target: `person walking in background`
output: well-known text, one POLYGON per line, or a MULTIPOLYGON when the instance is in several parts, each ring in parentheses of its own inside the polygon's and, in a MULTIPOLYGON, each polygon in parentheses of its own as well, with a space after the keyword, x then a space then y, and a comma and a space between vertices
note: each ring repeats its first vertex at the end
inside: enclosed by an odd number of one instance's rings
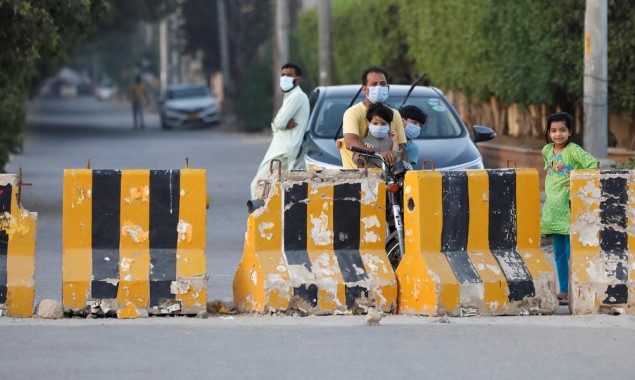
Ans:
POLYGON ((304 133, 308 124, 310 109, 308 97, 299 86, 302 80, 302 72, 299 66, 292 63, 287 63, 281 67, 280 87, 284 95, 282 106, 271 123, 273 135, 270 145, 251 184, 251 197, 256 199, 256 191, 258 180, 267 174, 270 169, 270 160, 275 159, 281 160, 281 168, 287 170, 295 169, 296 159, 300 150, 304 133))
POLYGON ((552 235, 553 239, 553 246, 559 285, 558 298, 560 305, 568 305, 570 242, 570 220, 569 181, 570 171, 581 169, 595 169, 598 165, 597 160, 578 145, 571 142, 574 132, 572 116, 565 112, 559 112, 548 117, 545 133, 546 144, 542 150, 542 155, 545 162, 545 169, 547 173, 545 181, 545 193, 546 197, 542 212, 541 223, 541 234, 552 235))
POLYGON ((143 111, 144 113, 144 105, 148 100, 148 94, 144 84, 141 80, 141 76, 136 74, 134 81, 130 87, 130 98, 132 103, 133 119, 133 129, 136 130, 139 126, 140 130, 145 128, 143 111))

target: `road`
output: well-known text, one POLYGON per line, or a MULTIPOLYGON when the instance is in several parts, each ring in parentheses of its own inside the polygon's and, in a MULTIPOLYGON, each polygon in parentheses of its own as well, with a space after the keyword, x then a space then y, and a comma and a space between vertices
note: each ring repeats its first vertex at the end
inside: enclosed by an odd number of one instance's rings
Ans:
MULTIPOLYGON (((181 376, 207 378, 344 378, 365 379, 370 377, 435 378, 631 378, 635 368, 631 352, 635 336, 635 316, 554 316, 450 318, 446 321, 436 318, 388 316, 376 327, 363 326, 364 316, 299 317, 247 316, 198 318, 159 317, 127 321, 111 319, 69 319, 54 321, 0 317, 0 379, 65 378, 158 378, 181 376)), ((63 101, 38 101, 29 105, 29 124, 23 153, 14 156, 7 170, 14 173, 22 164, 26 181, 34 185, 23 189, 23 202, 26 209, 39 212, 36 270, 36 300, 50 298, 61 301, 61 269, 62 175, 64 169, 84 167, 89 157, 94 169, 178 169, 184 166, 185 157, 189 157, 190 167, 207 169, 207 184, 211 202, 208 212, 207 245, 209 282, 208 299, 231 299, 231 281, 242 254, 247 213, 245 203, 249 194, 248 187, 270 139, 264 134, 252 135, 240 133, 227 124, 205 130, 161 131, 156 115, 148 115, 148 128, 143 131, 132 131, 129 107, 115 103, 100 103, 88 98, 63 101)))

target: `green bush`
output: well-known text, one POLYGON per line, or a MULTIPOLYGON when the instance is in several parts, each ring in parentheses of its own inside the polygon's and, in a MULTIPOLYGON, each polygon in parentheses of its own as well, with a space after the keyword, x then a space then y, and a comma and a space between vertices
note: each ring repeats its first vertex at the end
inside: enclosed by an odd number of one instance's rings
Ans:
POLYGON ((272 73, 273 60, 270 46, 261 50, 265 53, 252 59, 244 73, 243 82, 237 106, 238 113, 241 120, 245 126, 249 131, 259 131, 269 127, 272 119, 272 111, 273 105, 272 92, 273 84, 272 73))

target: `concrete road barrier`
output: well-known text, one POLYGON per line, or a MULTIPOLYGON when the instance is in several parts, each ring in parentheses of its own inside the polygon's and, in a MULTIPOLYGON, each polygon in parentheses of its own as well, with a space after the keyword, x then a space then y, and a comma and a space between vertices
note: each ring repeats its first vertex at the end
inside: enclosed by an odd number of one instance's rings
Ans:
POLYGON ((367 177, 360 171, 326 170, 318 173, 304 172, 283 173, 283 178, 269 181, 264 205, 249 215, 243 256, 233 282, 234 300, 239 311, 263 313, 294 310, 308 314, 326 314, 358 308, 363 311, 370 307, 389 312, 396 307, 397 282, 385 251, 385 184, 376 173, 370 172, 367 177))
POLYGON ((206 170, 105 170, 69 169, 64 172, 63 235, 63 305, 66 313, 77 314, 93 313, 111 315, 117 314, 119 318, 132 318, 149 314, 194 314, 206 308, 206 293, 207 283, 205 250, 206 238, 206 170))
POLYGON ((18 176, 13 174, 0 174, 0 310, 2 314, 14 317, 31 317, 33 313, 33 305, 35 290, 35 282, 34 278, 35 268, 36 234, 37 213, 32 212, 22 209, 19 203, 19 195, 18 176))
POLYGON ((553 313, 558 304, 555 294, 555 275, 540 249, 540 206, 538 174, 535 169, 502 170, 426 171, 407 172, 404 193, 404 214, 406 253, 396 272, 399 283, 399 313, 435 316, 447 314, 452 316, 471 315, 501 315, 553 313))
POLYGON ((571 246, 570 269, 570 290, 569 294, 570 308, 573 314, 606 313, 620 312, 635 313, 635 182, 634 171, 624 170, 589 170, 571 172, 571 246))

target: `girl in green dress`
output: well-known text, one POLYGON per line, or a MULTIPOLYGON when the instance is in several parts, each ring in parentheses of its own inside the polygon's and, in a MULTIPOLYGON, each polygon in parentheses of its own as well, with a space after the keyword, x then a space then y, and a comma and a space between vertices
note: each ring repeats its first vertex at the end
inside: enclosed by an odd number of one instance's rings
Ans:
POLYGON ((558 298, 561 305, 568 305, 569 264, 570 252, 569 228, 570 223, 569 184, 569 171, 580 169, 597 169, 597 160, 578 145, 571 141, 574 132, 573 119, 567 112, 559 112, 548 117, 545 133, 547 144, 542 150, 542 155, 545 162, 545 169, 547 173, 545 181, 545 193, 546 197, 542 212, 541 225, 541 234, 553 235, 553 243, 559 286, 558 298))

